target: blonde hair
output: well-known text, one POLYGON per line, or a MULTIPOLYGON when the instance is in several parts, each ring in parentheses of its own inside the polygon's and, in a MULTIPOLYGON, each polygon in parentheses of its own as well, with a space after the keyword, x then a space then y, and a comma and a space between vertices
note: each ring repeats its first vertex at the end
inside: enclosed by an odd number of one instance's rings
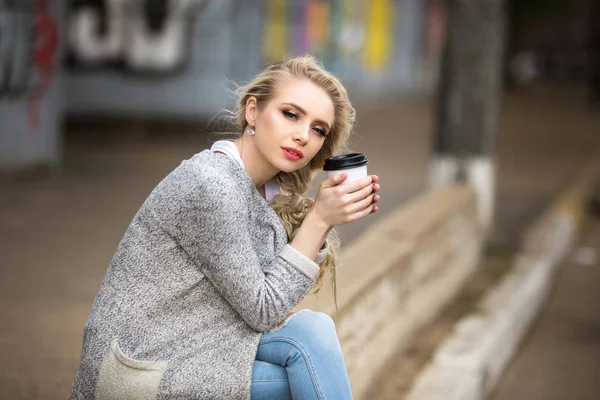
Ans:
MULTIPOLYGON (((340 153, 346 152, 355 119, 355 111, 351 104, 347 92, 338 79, 324 69, 313 56, 292 57, 270 65, 249 82, 236 90, 237 104, 231 118, 239 130, 235 136, 240 137, 248 125, 245 117, 247 100, 254 95, 259 109, 263 107, 271 100, 279 83, 290 78, 307 79, 327 92, 334 106, 334 121, 321 149, 305 167, 292 172, 281 172, 274 178, 283 192, 274 199, 273 209, 280 218, 290 241, 313 205, 315 201, 303 196, 308 189, 314 173, 322 168, 326 159, 340 153)), ((333 229, 328 237, 329 250, 327 256, 320 264, 320 270, 313 288, 313 293, 319 292, 324 277, 327 271, 331 272, 334 298, 336 294, 336 272, 340 242, 337 234, 333 229)))

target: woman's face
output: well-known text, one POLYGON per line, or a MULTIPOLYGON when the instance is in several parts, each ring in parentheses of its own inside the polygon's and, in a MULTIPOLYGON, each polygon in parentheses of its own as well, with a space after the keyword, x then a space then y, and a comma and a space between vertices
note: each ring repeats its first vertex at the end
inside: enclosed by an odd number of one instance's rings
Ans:
POLYGON ((246 115, 248 123, 255 128, 256 133, 253 139, 257 149, 264 159, 277 171, 291 172, 307 165, 314 156, 319 152, 334 121, 334 108, 333 103, 326 91, 307 79, 289 78, 279 83, 272 99, 259 110, 256 105, 256 99, 252 97, 247 101, 246 115))

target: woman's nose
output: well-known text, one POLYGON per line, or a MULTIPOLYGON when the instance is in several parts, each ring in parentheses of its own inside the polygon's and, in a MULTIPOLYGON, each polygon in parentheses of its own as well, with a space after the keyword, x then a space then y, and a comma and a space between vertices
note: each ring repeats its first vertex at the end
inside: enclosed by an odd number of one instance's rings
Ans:
POLYGON ((309 128, 304 127, 300 127, 294 132, 294 136, 293 139, 298 143, 304 145, 308 142, 309 136, 309 128))

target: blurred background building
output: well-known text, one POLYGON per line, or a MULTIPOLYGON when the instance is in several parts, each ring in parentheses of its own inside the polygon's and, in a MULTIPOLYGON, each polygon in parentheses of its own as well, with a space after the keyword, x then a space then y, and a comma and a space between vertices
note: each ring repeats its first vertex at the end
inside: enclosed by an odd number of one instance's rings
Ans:
POLYGON ((263 68, 266 62, 278 60, 287 55, 313 54, 319 57, 328 69, 339 76, 350 90, 366 101, 389 96, 396 97, 432 88, 443 40, 444 12, 443 1, 394 0, 257 0, 253 1, 207 0, 0 0, 0 170, 13 170, 45 163, 56 164, 60 159, 60 126, 65 116, 135 116, 200 119, 213 115, 218 109, 231 106, 232 82, 243 82, 263 68))
MULTIPOLYGON (((416 93, 430 93, 435 86, 446 29, 447 12, 444 0, 245 0, 0 0, 0 170, 13 170, 38 164, 57 164, 60 159, 60 125, 65 116, 142 116, 201 119, 213 115, 218 109, 231 106, 232 82, 242 82, 250 78, 268 62, 278 60, 287 55, 313 54, 319 57, 328 69, 340 77, 357 100, 369 101, 389 97, 397 98, 416 93)), ((535 79, 570 80, 592 76, 598 47, 594 26, 594 1, 539 0, 524 2, 515 0, 508 3, 511 16, 508 39, 507 66, 513 83, 521 84, 535 79)))

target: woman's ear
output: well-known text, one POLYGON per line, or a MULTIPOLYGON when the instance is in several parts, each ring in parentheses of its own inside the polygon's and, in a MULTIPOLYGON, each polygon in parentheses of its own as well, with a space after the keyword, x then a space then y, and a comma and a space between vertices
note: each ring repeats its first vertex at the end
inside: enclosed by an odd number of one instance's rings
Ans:
POLYGON ((256 126, 256 117, 258 112, 257 101, 256 97, 252 96, 251 96, 247 99, 246 103, 245 112, 245 117, 246 121, 249 126, 254 127, 256 126))

